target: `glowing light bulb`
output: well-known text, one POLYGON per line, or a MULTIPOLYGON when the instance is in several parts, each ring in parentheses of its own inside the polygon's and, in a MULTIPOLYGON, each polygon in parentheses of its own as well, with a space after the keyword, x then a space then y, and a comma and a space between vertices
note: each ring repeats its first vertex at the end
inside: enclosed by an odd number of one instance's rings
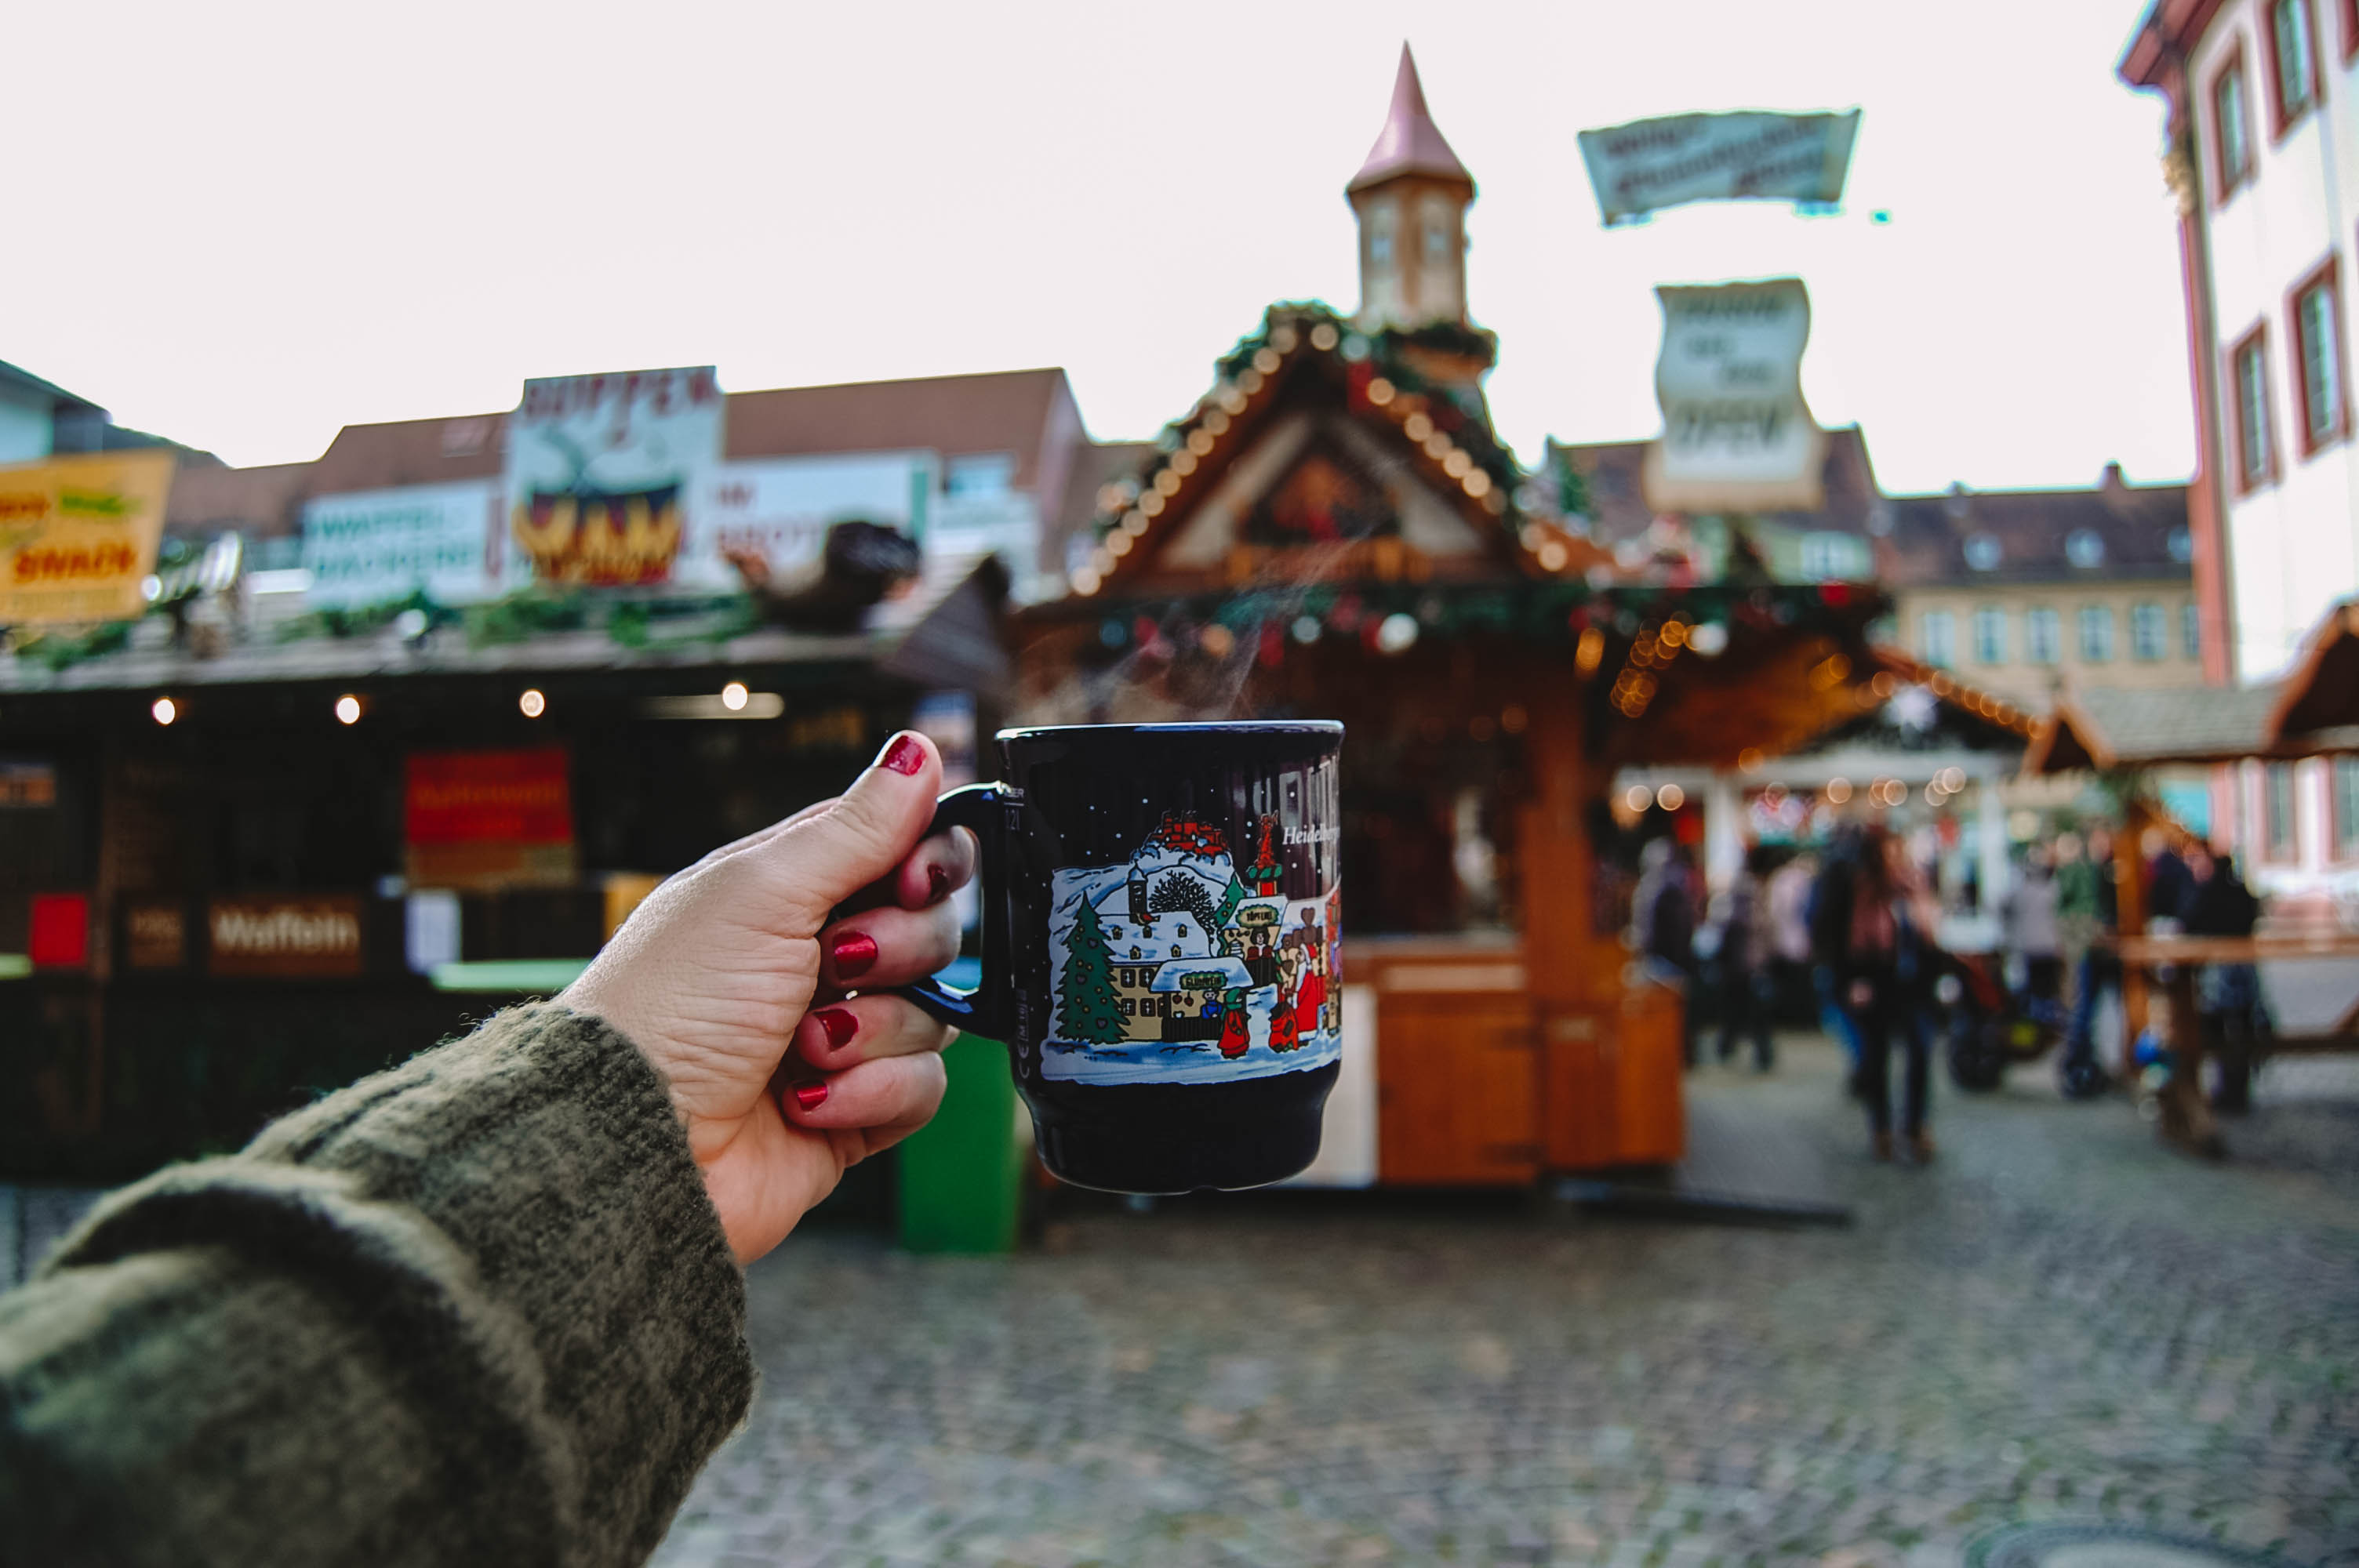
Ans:
POLYGON ((340 723, 348 726, 357 723, 362 716, 362 703, 356 696, 348 693, 338 697, 333 708, 334 715, 340 723))
POLYGON ((179 715, 178 704, 169 697, 158 697, 151 706, 151 717, 158 726, 170 726, 179 715))
POLYGON ((723 708, 732 712, 741 711, 746 707, 749 695, 747 687, 741 682, 731 681, 724 686, 721 693, 721 700, 723 708))
POLYGON ((518 708, 525 717, 534 719, 540 717, 546 711, 547 700, 544 694, 538 688, 527 688, 518 697, 518 708))

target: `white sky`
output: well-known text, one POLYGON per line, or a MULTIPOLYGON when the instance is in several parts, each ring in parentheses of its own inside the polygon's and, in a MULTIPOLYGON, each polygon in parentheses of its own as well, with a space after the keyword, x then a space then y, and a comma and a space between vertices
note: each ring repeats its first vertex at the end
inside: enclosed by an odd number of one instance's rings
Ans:
POLYGON ((1654 434, 1655 284, 1799 273, 1815 301, 1805 386, 1823 423, 1862 422, 1886 489, 2092 483, 2110 458, 2140 481, 2184 478, 2193 457, 2174 221, 2158 169, 2161 106, 2112 76, 2139 0, 1997 0, 1968 8, 1893 0, 1510 4, 1201 0, 1197 5, 549 4, 429 0, 371 6, 220 2, 10 6, 0 19, 11 135, 0 267, 0 356, 109 406, 119 420, 253 463, 315 457, 342 424, 512 407, 525 376, 712 362, 730 389, 1061 363, 1099 438, 1148 436, 1205 389, 1213 360, 1279 297, 1357 302, 1353 230, 1342 190, 1379 129, 1403 37, 1414 42, 1433 114, 1482 187, 1470 220, 1472 311, 1503 339, 1491 392, 1500 428, 1529 461, 1546 435, 1587 441, 1654 434), (1602 231, 1574 141, 1579 129, 1682 110, 1864 108, 1843 216, 1806 221, 1779 206, 1688 207, 1635 229, 1602 231))

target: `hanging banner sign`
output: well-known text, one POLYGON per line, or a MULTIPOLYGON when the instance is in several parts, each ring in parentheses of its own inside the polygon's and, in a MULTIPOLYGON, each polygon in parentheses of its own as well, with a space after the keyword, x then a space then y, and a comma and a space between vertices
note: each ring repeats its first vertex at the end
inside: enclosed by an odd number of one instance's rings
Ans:
POLYGON ((1767 200, 1831 204, 1840 200, 1860 120, 1858 109, 1843 113, 1796 114, 1764 112, 1683 114, 1578 133, 1579 142, 1605 224, 1698 200, 1767 200))
POLYGON ((135 619, 147 609, 142 581, 153 573, 176 459, 167 450, 55 458, 39 463, 0 468, 0 624, 34 624, 135 619))
POLYGON ((1789 278, 1709 287, 1659 287, 1657 290, 1665 316, 1665 334, 1655 377, 1666 433, 1647 447, 1642 477, 1647 503, 1658 512, 1814 511, 1823 503, 1822 470, 1828 439, 1805 406, 1799 368, 1810 331, 1810 303, 1801 280, 1789 278))
POLYGON ((223 897, 211 900, 207 909, 208 972, 215 976, 265 978, 356 976, 362 972, 362 908, 356 895, 223 897))
POLYGON ((722 456, 723 404, 713 366, 527 381, 519 411, 510 418, 505 487, 510 534, 536 576, 545 580, 607 586, 658 583, 670 579, 698 491, 722 456))
POLYGON ((414 887, 483 887, 571 884, 579 869, 570 789, 570 753, 562 746, 521 750, 412 752, 407 760, 405 825, 408 878, 414 887))
POLYGON ((745 552, 766 561, 774 577, 819 563, 829 527, 853 518, 871 522, 918 539, 925 536, 937 483, 937 462, 931 451, 912 450, 800 457, 715 465, 696 494, 690 516, 689 534, 672 575, 680 583, 734 589, 741 580, 729 557, 745 552))
POLYGON ((505 555, 496 485, 491 480, 468 482, 317 497, 306 504, 303 514, 302 564, 312 575, 305 598, 316 606, 344 607, 379 603, 421 591, 440 604, 461 605, 497 597, 505 555))

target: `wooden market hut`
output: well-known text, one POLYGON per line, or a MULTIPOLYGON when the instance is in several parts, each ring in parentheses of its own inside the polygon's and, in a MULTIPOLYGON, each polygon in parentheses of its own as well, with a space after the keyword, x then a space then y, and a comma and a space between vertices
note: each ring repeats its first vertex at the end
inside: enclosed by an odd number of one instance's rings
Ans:
MULTIPOLYGON (((2175 828, 2143 784, 2150 770, 2177 765, 2234 766, 2359 754, 2359 603, 2336 605, 2314 630, 2291 671, 2281 681, 2261 686, 2061 693, 2025 753, 2024 772, 2036 774, 2089 771, 2114 776, 2127 830, 2116 838, 2120 947, 2125 960, 2124 1072, 2134 1072, 2133 1044, 2156 1011, 2151 992, 2158 980, 2164 990, 2161 1012, 2184 1064, 2200 1063, 2201 1045, 2194 1022, 2192 976, 2202 962, 2359 961, 2359 938, 2331 920, 2269 921, 2255 937, 2225 939, 2150 935, 2146 863, 2139 842, 2148 827, 2175 828)), ((2166 1135, 2214 1153, 2219 1142, 2190 1069, 2176 1073, 2160 1125, 2166 1135)), ((2359 998, 2336 1015, 2288 1030, 2281 1019, 2271 1049, 2359 1050, 2359 998)))
POLYGON ((1630 581, 1528 481, 1492 428, 1482 387, 1496 342, 1465 313, 1463 218, 1474 184, 1431 122, 1406 51, 1385 131, 1347 193, 1360 221, 1363 308, 1349 319, 1318 303, 1278 305, 1218 363, 1215 385, 1166 430, 1139 472, 1102 491, 1094 552, 1071 573, 1071 591, 1021 616, 1017 712, 1034 722, 1092 722, 1262 716, 1340 718, 1346 725, 1343 834, 1348 944, 1345 1062, 1317 1176, 1340 1184, 1524 1184, 1549 1171, 1673 1162, 1682 1153, 1679 995, 1635 977, 1622 939, 1633 879, 1605 795, 1617 768, 1637 762, 1734 764, 1749 752, 1779 752, 1880 701, 1864 631, 1883 601, 1861 586, 1630 581))

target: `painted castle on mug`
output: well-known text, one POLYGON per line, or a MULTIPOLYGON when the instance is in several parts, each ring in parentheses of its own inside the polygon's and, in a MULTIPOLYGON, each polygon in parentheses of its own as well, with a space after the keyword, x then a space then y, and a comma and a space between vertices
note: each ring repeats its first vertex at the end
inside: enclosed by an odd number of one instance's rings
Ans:
POLYGON ((1312 899, 1286 899, 1274 816, 1256 819, 1256 853, 1241 871, 1234 866, 1225 833, 1197 817, 1169 812, 1126 863, 1108 867, 1062 869, 1053 873, 1050 931, 1054 1005, 1043 1067, 1047 1077, 1104 1083, 1232 1081, 1325 1065, 1341 1054, 1340 895, 1332 885, 1312 899))

